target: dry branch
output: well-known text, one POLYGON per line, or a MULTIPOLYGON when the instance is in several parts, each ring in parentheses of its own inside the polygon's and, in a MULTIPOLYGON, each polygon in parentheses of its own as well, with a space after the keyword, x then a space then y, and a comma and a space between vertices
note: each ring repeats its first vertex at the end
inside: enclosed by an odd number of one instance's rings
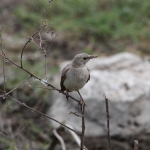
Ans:
POLYGON ((103 95, 105 99, 106 105, 106 110, 107 124, 107 130, 108 144, 108 150, 112 150, 111 145, 110 131, 110 126, 109 121, 110 117, 109 114, 109 110, 108 99, 105 94, 105 92, 103 95))

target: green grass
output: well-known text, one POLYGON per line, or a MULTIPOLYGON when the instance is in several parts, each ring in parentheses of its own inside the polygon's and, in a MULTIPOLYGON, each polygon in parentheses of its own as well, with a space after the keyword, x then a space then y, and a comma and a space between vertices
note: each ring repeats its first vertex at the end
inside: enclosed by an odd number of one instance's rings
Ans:
POLYGON ((76 1, 64 0, 63 1, 57 0, 53 1, 49 4, 46 0, 42 1, 35 1, 31 3, 24 3, 27 5, 21 5, 16 9, 15 14, 20 23, 26 28, 30 29, 35 28, 41 23, 43 19, 46 19, 53 24, 52 26, 56 31, 60 31, 67 35, 73 34, 78 38, 86 35, 86 37, 91 37, 91 36, 95 38, 95 40, 128 39, 135 41, 145 38, 150 38, 150 33, 148 33, 149 29, 150 5, 149 1, 145 0, 142 1, 138 0, 101 0, 103 1, 95 0, 74 0, 76 1))

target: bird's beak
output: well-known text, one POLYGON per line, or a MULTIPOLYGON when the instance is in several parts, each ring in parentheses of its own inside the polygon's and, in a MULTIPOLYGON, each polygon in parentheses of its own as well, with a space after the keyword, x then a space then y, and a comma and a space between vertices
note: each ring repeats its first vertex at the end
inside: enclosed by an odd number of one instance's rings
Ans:
POLYGON ((90 59, 97 58, 99 56, 90 55, 89 57, 90 59))

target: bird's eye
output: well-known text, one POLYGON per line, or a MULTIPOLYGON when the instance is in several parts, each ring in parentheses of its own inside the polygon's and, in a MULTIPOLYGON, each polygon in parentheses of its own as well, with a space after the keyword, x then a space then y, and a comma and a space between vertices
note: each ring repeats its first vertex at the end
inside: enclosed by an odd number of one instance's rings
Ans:
POLYGON ((84 57, 82 58, 85 60, 88 58, 84 57))

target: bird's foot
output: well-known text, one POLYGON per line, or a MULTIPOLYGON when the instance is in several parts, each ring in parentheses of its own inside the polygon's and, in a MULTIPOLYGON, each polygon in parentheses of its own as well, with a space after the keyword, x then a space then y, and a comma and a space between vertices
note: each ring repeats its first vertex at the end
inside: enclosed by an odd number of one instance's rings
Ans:
POLYGON ((69 101, 69 97, 67 95, 66 97, 67 101, 69 101))
POLYGON ((66 92, 66 96, 67 102, 69 99, 69 95, 67 90, 66 92))

